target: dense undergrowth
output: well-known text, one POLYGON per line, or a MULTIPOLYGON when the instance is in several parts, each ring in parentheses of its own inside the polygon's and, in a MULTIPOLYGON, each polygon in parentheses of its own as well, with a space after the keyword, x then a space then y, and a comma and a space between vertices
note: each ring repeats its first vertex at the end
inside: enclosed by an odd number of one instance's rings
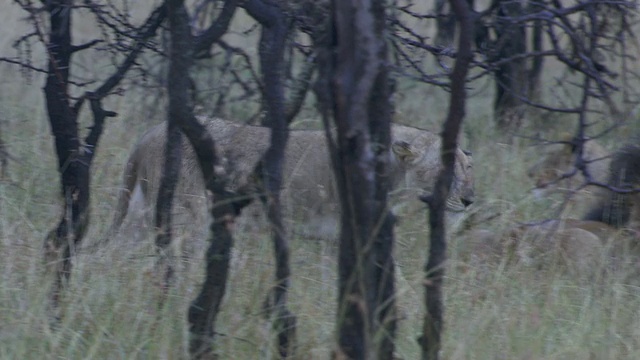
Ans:
MULTIPOLYGON (((188 339, 186 309, 197 292, 203 273, 204 238, 176 240, 177 246, 190 250, 176 261, 180 267, 176 282, 163 309, 157 307, 160 290, 154 271, 153 241, 147 229, 138 229, 141 219, 131 219, 122 234, 104 247, 79 252, 71 281, 62 300, 63 319, 53 328, 47 298, 51 279, 44 269, 41 248, 45 233, 52 228, 61 208, 53 147, 41 94, 42 79, 36 75, 28 82, 7 65, 0 66, 4 78, 0 88, 0 122, 3 138, 13 159, 9 161, 8 176, 0 184, 0 358, 76 358, 80 359, 143 358, 177 359, 187 357, 188 339)), ((482 246, 470 246, 461 236, 450 240, 449 261, 445 283, 446 326, 443 354, 446 359, 640 359, 640 284, 636 272, 637 254, 626 254, 611 265, 605 253, 589 272, 573 272, 546 259, 529 259, 484 253, 482 246)), ((526 176, 526 169, 541 151, 524 138, 500 135, 492 126, 490 85, 476 84, 469 102, 461 144, 473 152, 479 211, 485 206, 500 212, 500 218, 482 226, 497 236, 514 223, 553 216, 549 209, 557 199, 536 200, 529 191, 533 185, 526 176)), ((273 281, 274 262, 268 234, 250 218, 237 224, 231 275, 218 329, 217 347, 221 358, 255 359, 272 357, 274 341, 262 304, 273 281)), ((337 274, 335 245, 293 237, 291 255, 293 270, 291 305, 299 320, 299 352, 303 358, 328 358, 333 345, 337 274)), ((106 107, 118 111, 119 117, 109 120, 93 168, 92 223, 85 241, 90 245, 103 237, 111 219, 122 170, 128 152, 144 129, 163 120, 162 112, 145 105, 143 95, 112 98, 106 107)), ((423 316, 423 265, 426 260, 428 231, 424 212, 402 219, 396 233, 397 293, 400 319, 396 355, 402 359, 418 359, 420 353, 417 341, 423 316)), ((431 87, 400 84, 396 121, 437 130, 446 113, 446 93, 431 87)), ((567 117, 545 118, 532 114, 523 133, 553 136, 560 131, 573 131, 576 120, 567 117)), ((627 124, 602 140, 612 147, 637 129, 627 124)), ((314 116, 308 108, 302 118, 314 116)))

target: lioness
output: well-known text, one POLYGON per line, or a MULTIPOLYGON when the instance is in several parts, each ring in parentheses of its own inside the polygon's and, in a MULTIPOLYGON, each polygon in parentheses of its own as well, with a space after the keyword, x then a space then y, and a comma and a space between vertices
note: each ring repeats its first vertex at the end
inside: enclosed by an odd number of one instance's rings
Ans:
POLYGON ((451 244, 452 249, 457 253, 461 260, 479 264, 486 264, 494 261, 516 263, 540 269, 554 269, 558 266, 576 275, 594 274, 594 271, 599 271, 610 265, 617 265, 619 259, 631 255, 638 255, 638 235, 632 231, 617 228, 601 221, 574 219, 552 219, 533 224, 498 224, 488 229, 474 228, 456 237, 451 244))
MULTIPOLYGON (((291 130, 284 160, 282 202, 286 220, 319 221, 320 228, 312 230, 318 232, 336 232, 338 200, 324 131, 308 130, 291 130)), ((396 203, 407 199, 409 194, 414 200, 422 192, 430 192, 440 167, 440 136, 427 131, 407 126, 393 124, 392 129, 393 143, 390 150, 392 184, 396 194, 391 196, 396 203)), ((220 153, 224 158, 231 184, 238 187, 254 180, 253 170, 270 144, 270 128, 243 125, 219 119, 200 118, 215 141, 220 153)), ((143 201, 147 206, 154 203, 158 190, 163 163, 164 148, 166 143, 166 124, 160 124, 147 131, 133 148, 124 171, 124 185, 121 191, 112 228, 112 232, 120 226, 127 213, 134 189, 138 189, 143 201)), ((201 174, 193 150, 184 138, 181 174, 176 193, 177 203, 192 208, 197 201, 203 202, 205 190, 201 174)), ((456 153, 455 178, 447 203, 448 213, 462 213, 474 200, 474 184, 471 157, 458 149, 456 153)))
MULTIPOLYGON (((568 178, 562 178, 575 169, 576 147, 570 143, 570 136, 564 136, 565 143, 554 144, 549 146, 540 160, 528 169, 528 175, 535 183, 534 193, 536 197, 547 197, 554 194, 559 194, 571 196, 570 200, 560 217, 578 218, 583 217, 586 210, 594 206, 602 194, 602 190, 594 186, 589 186, 576 191, 584 182, 584 175, 580 172, 568 178)), ((609 165, 611 160, 609 152, 594 140, 589 140, 584 143, 583 156, 588 170, 594 180, 605 184, 609 176, 609 165)))
MULTIPOLYGON (((504 231, 496 233, 484 230, 474 231, 467 237, 471 239, 469 247, 476 248, 481 252, 490 253, 495 252, 512 255, 519 259, 547 258, 559 260, 582 272, 588 269, 599 269, 598 261, 628 255, 630 251, 634 253, 638 250, 640 215, 638 208, 640 197, 637 193, 619 193, 599 187, 598 196, 590 196, 591 204, 586 213, 581 219, 559 219, 546 221, 535 225, 518 225, 509 227, 504 231)), ((590 168, 594 177, 604 184, 621 189, 631 189, 640 187, 640 146, 633 144, 624 146, 610 155, 605 154, 604 149, 596 148, 598 157, 591 157, 607 164, 607 168, 597 167, 590 168)), ((562 164, 563 156, 562 151, 556 151, 548 154, 544 161, 548 164, 553 163, 562 164)), ((591 151, 597 145, 591 140, 591 151)), ((570 161, 565 163, 568 172, 570 161)), ((573 157, 568 154, 563 160, 573 157)), ((550 264, 545 259, 544 264, 550 264)))

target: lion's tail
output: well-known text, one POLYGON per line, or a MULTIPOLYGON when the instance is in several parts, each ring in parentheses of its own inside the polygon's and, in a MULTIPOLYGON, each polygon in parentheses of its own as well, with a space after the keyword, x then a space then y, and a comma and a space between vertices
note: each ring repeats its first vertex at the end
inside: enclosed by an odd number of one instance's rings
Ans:
POLYGON ((132 152, 132 153, 128 159, 123 173, 122 186, 119 190, 117 203, 113 219, 108 231, 107 237, 102 242, 103 244, 111 238, 116 235, 125 219, 129 209, 131 198, 136 186, 140 179, 139 169, 140 171, 139 157, 137 153, 138 149, 132 152))

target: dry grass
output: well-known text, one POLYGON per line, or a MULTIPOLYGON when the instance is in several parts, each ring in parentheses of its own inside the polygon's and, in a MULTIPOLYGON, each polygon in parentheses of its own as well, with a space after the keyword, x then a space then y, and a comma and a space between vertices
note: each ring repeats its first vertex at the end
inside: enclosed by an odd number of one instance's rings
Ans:
MULTIPOLYGON (((152 238, 131 231, 95 253, 82 252, 76 257, 74 273, 62 302, 63 319, 54 329, 46 304, 51 274, 45 273, 40 248, 44 235, 59 217, 58 174, 41 92, 42 77, 35 76, 29 85, 9 67, 0 64, 4 82, 0 86, 1 127, 9 151, 18 161, 9 163, 10 182, 0 184, 0 358, 42 359, 185 358, 188 339, 186 309, 198 290, 203 274, 202 250, 206 245, 203 240, 196 240, 192 257, 181 259, 178 280, 164 309, 158 309, 159 289, 155 278, 152 238)), ((568 272, 550 262, 483 256, 457 238, 450 242, 450 262, 445 283, 446 325, 443 354, 446 359, 640 359, 640 286, 635 269, 636 255, 626 254, 612 267, 605 261, 594 265, 599 271, 587 274, 568 272)), ((250 359, 269 358, 274 353, 272 333, 262 311, 262 303, 273 280, 274 262, 269 238, 258 229, 245 229, 239 224, 227 293, 218 324, 217 348, 222 358, 250 359)), ((485 228, 497 234, 515 220, 543 218, 550 203, 535 201, 528 193, 530 185, 524 171, 536 153, 523 139, 510 144, 496 142, 490 119, 491 92, 487 90, 470 99, 463 143, 474 152, 478 195, 484 204, 491 203, 503 212, 503 217, 485 228)), ((303 358, 327 358, 333 346, 337 275, 334 246, 293 238, 292 247, 293 284, 290 303, 299 320, 299 348, 303 358)), ((151 123, 162 121, 162 114, 149 112, 135 95, 110 99, 108 106, 121 114, 108 122, 93 170, 92 225, 86 240, 91 243, 104 234, 112 213, 125 156, 137 137, 151 123)), ((420 216, 404 221, 397 232, 398 298, 401 318, 397 347, 398 359, 419 359, 417 342, 424 309, 421 282, 427 251, 426 221, 420 216)), ((403 86, 397 120, 429 127, 437 126, 447 113, 444 94, 437 89, 403 86), (434 116, 424 119, 425 108, 434 116)), ((8 11, 1 14, 3 24, 14 24, 18 13, 8 11)), ((8 43, 1 43, 3 51, 9 51, 8 43)))

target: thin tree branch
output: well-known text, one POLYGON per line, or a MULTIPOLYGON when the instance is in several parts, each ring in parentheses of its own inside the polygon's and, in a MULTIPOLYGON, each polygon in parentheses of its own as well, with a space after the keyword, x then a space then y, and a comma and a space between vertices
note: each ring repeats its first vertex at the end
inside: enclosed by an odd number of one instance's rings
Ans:
POLYGON ((217 19, 201 34, 194 38, 194 56, 198 59, 208 57, 209 51, 213 43, 218 42, 221 37, 226 33, 237 7, 240 2, 239 0, 225 0, 223 8, 217 19))

